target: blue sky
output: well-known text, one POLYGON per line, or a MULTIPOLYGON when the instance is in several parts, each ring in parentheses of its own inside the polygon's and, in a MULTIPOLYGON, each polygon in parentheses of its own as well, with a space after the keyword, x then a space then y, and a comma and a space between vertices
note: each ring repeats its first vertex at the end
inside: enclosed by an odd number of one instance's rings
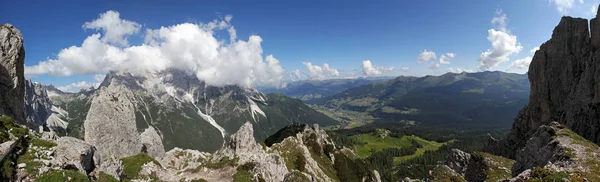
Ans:
MULTIPOLYGON (((598 1, 582 0, 441 1, 262 1, 258 2, 242 1, 93 1, 24 1, 0 1, 0 22, 12 24, 22 31, 25 40, 27 77, 46 84, 53 84, 72 91, 98 82, 103 72, 128 67, 122 65, 143 64, 144 69, 157 70, 165 68, 165 64, 181 64, 185 69, 191 66, 198 77, 218 83, 227 83, 247 85, 276 85, 280 82, 302 79, 325 79, 337 77, 382 76, 442 74, 449 71, 464 70, 470 71, 495 70, 525 73, 527 58, 533 55, 530 51, 550 38, 552 30, 562 15, 590 18, 594 16, 598 1), (132 46, 149 45, 147 30, 155 30, 187 23, 205 25, 213 20, 224 23, 224 27, 207 30, 221 44, 214 48, 229 47, 228 51, 217 50, 215 54, 227 57, 205 61, 204 54, 190 53, 192 62, 180 62, 178 55, 190 52, 166 52, 163 46, 160 54, 165 59, 134 61, 129 64, 123 63, 135 58, 114 59, 120 64, 109 69, 115 60, 98 64, 98 57, 59 57, 61 50, 74 46, 81 47, 84 40, 97 33, 99 42, 123 50, 132 46), (84 23, 93 22, 110 10, 118 13, 120 22, 134 22, 137 32, 119 36, 113 41, 106 39, 107 30, 112 28, 100 25, 84 27, 84 23), (260 36, 262 53, 251 46, 238 50, 232 41, 250 42, 251 35, 260 36), (493 47, 489 39, 491 28, 501 37, 496 41, 509 41, 515 39, 511 47, 493 47), (44 68, 49 59, 61 62, 63 58, 70 64, 56 63, 52 69, 44 68), (234 27, 237 40, 230 41, 229 27, 234 27), (279 60, 278 65, 272 65, 268 54, 279 60), (260 56, 249 58, 235 57, 246 54, 260 56), (108 65, 103 68, 84 67, 90 65, 108 65), (519 64, 509 69, 515 60, 520 60, 519 64), (482 59, 488 60, 485 67, 480 65, 482 59), (230 21, 224 22, 228 14, 233 17, 230 21), (237 59, 245 59, 244 63, 236 63, 237 59), (263 70, 266 74, 256 74, 257 70, 263 70), (116 39, 126 40, 127 44, 120 43, 116 39), (255 72, 244 72, 243 69, 251 69, 255 72), (482 56, 487 51, 493 56, 482 56), (439 61, 443 54, 445 62, 439 61), (492 57, 498 53, 504 56, 492 57)), ((157 33, 156 43, 169 42, 165 34, 157 33)), ((188 49, 187 44, 177 44, 179 49, 188 49)), ((204 40, 190 48, 202 47, 204 40)), ((178 32, 173 28, 170 33, 182 33, 178 32)), ((196 41, 205 39, 189 39, 196 41)))

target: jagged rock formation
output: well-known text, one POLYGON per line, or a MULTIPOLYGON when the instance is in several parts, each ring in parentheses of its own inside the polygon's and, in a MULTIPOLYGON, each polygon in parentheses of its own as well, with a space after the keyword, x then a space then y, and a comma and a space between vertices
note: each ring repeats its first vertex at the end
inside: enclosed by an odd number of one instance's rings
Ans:
POLYGON ((0 51, 2 52, 0 58, 0 104, 0 115, 5 115, 10 117, 21 123, 25 122, 24 108, 23 107, 24 103, 23 99, 24 93, 24 65, 25 51, 23 45, 23 40, 21 32, 10 24, 0 24, 0 51))
POLYGON ((284 175, 289 172, 286 166, 283 157, 277 152, 268 152, 260 145, 255 141, 253 127, 251 123, 247 121, 235 134, 231 135, 231 138, 227 145, 224 149, 218 151, 213 157, 212 161, 219 161, 226 157, 232 159, 238 157, 238 164, 245 164, 250 163, 254 164, 254 169, 252 169, 252 173, 267 181, 283 181, 284 175))
POLYGON ((67 131, 67 127, 68 123, 65 121, 68 115, 68 113, 62 109, 55 106, 48 95, 44 86, 38 83, 35 83, 30 80, 25 80, 25 113, 26 117, 27 125, 32 128, 38 128, 43 127, 43 130, 52 131, 60 135, 65 135, 67 131))
POLYGON ((528 140, 540 126, 556 121, 566 126, 585 138, 596 143, 600 143, 600 18, 591 19, 592 25, 588 30, 588 20, 580 18, 563 17, 553 31, 552 38, 542 45, 535 54, 530 65, 528 74, 531 82, 531 92, 529 104, 519 112, 514 122, 512 130, 505 140, 496 144, 493 150, 501 152, 497 153, 514 159, 517 150, 523 148, 528 140))

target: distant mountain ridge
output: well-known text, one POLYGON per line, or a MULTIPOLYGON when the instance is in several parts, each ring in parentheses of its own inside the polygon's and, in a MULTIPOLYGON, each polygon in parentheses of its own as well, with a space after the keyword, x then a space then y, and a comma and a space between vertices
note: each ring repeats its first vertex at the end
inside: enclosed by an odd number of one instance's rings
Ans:
POLYGON ((457 73, 448 73, 438 76, 412 77, 401 76, 394 79, 360 86, 348 89, 338 94, 320 99, 310 100, 306 103, 317 105, 333 112, 344 110, 367 113, 377 121, 386 122, 412 121, 425 125, 447 126, 452 127, 463 126, 492 125, 489 127, 509 127, 511 116, 527 103, 529 92, 529 83, 526 75, 495 71, 497 72, 457 73))
POLYGON ((393 77, 365 77, 367 78, 345 79, 339 79, 317 80, 306 80, 298 81, 290 83, 284 88, 258 88, 262 91, 266 93, 280 93, 290 97, 299 99, 304 100, 308 100, 321 98, 331 96, 339 93, 347 89, 359 86, 373 83, 390 79, 393 77))

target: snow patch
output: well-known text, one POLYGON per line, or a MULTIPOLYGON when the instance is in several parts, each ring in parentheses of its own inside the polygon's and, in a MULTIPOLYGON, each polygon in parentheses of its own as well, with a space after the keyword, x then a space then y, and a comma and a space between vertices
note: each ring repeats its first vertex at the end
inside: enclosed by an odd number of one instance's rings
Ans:
POLYGON ((60 128, 65 130, 66 131, 68 124, 63 118, 66 118, 68 114, 65 110, 62 109, 55 106, 52 106, 51 110, 52 112, 52 114, 47 118, 46 123, 49 128, 60 128))
POLYGON ((177 99, 177 100, 191 102, 189 103, 194 103, 195 100, 194 99, 192 94, 176 89, 174 86, 166 85, 164 86, 167 93, 168 94, 173 97, 177 99))
POLYGON ((259 114, 266 118, 266 115, 260 108, 252 99, 248 98, 248 102, 250 103, 251 114, 253 118, 256 123, 258 122, 257 118, 254 116, 259 114))
POLYGON ((196 105, 192 103, 196 108, 198 113, 203 119, 207 121, 221 132, 223 139, 225 139, 226 132, 224 128, 222 127, 209 115, 204 114, 196 105))

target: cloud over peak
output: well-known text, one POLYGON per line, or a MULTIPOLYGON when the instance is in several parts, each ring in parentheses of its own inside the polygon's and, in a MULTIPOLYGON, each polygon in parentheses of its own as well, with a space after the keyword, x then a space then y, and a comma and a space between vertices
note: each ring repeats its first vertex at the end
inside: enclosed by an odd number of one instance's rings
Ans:
POLYGON ((100 15, 98 19, 84 23, 83 27, 101 31, 87 37, 80 46, 71 46, 60 51, 55 59, 50 59, 31 66, 26 66, 25 71, 26 75, 37 75, 48 74, 58 76, 68 76, 78 74, 88 74, 127 70, 132 72, 141 71, 160 71, 169 68, 175 68, 193 72, 200 79, 211 85, 219 86, 236 84, 242 86, 249 87, 257 85, 274 86, 281 86, 286 72, 275 57, 270 54, 263 58, 262 39, 259 35, 250 35, 246 41, 237 39, 236 31, 231 23, 232 16, 227 16, 222 20, 214 20, 210 22, 197 24, 185 23, 163 27, 156 29, 149 29, 144 32, 145 41, 141 45, 127 46, 127 37, 139 33, 140 24, 132 21, 121 19, 117 11, 108 11, 100 15), (215 31, 226 30, 229 35, 230 41, 218 40, 215 35, 215 31))

